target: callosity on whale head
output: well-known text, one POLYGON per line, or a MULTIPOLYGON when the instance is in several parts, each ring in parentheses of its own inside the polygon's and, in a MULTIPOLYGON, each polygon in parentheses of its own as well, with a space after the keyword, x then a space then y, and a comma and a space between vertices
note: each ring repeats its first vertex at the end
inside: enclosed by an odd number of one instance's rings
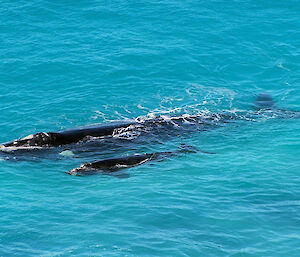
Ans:
POLYGON ((41 132, 36 134, 30 135, 24 138, 15 140, 7 143, 2 144, 3 147, 14 147, 18 148, 27 147, 37 147, 50 146, 55 140, 55 133, 51 133, 41 132))

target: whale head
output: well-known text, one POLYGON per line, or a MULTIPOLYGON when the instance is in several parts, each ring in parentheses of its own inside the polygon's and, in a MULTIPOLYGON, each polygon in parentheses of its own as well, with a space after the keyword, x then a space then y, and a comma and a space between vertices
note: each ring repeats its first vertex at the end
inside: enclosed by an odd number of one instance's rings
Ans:
POLYGON ((66 173, 70 175, 77 176, 81 176, 92 175, 98 173, 96 172, 98 171, 93 168, 92 167, 91 163, 85 163, 87 164, 83 164, 79 167, 72 169, 67 172, 66 173))

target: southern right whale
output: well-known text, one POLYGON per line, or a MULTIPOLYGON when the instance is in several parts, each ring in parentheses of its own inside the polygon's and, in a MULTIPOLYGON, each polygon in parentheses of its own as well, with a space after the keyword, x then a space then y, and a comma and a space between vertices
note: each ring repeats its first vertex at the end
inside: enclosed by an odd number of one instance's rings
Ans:
MULTIPOLYGON (((175 151, 171 151, 148 153, 131 155, 113 158, 104 159, 83 164, 79 167, 73 169, 67 172, 67 174, 76 176, 93 175, 99 172, 110 175, 122 169, 128 168, 140 165, 144 163, 157 160, 161 160, 167 158, 177 155, 181 153, 195 153, 198 151, 195 147, 189 146, 184 146, 180 149, 175 151)), ((207 152, 200 151, 200 152, 210 154, 214 154, 207 152)))
POLYGON ((129 136, 149 135, 160 136, 164 134, 180 133, 189 131, 189 129, 205 130, 226 123, 239 120, 253 120, 267 115, 271 116, 275 116, 279 118, 293 118, 300 117, 300 112, 285 110, 277 108, 271 96, 267 93, 260 93, 254 103, 254 110, 243 113, 237 113, 229 111, 225 111, 220 113, 203 113, 192 115, 185 115, 169 117, 159 116, 154 118, 129 120, 102 124, 86 127, 78 128, 55 132, 42 132, 30 135, 26 137, 8 142, 0 145, 0 150, 6 151, 10 149, 15 150, 21 149, 44 148, 63 146, 84 141, 88 141, 92 138, 107 138, 116 137, 120 139, 125 139, 129 136))

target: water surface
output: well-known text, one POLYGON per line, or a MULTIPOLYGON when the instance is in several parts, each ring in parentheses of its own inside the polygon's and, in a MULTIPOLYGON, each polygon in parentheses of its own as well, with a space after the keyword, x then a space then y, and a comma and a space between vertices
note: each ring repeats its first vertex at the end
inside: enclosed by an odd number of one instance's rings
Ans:
MULTIPOLYGON (((300 110, 299 95, 299 25, 300 7, 298 1, 289 0, 284 2, 226 1, 94 1, 32 1, 2 1, 0 5, 0 87, 0 143, 41 131, 53 131, 92 124, 152 115, 174 115, 180 113, 196 113, 203 110, 218 112, 226 110, 250 110, 256 94, 267 90, 281 108, 300 110)), ((300 119, 261 119, 254 122, 237 122, 200 133, 184 134, 166 141, 116 149, 98 158, 135 153, 175 150, 182 142, 217 154, 207 155, 200 153, 183 155, 160 162, 150 163, 127 170, 131 177, 124 180, 109 176, 72 177, 64 172, 86 161, 79 156, 41 159, 20 162, 0 161, 0 256, 258 256, 299 256, 300 236, 300 187, 299 182, 300 160, 300 119)))

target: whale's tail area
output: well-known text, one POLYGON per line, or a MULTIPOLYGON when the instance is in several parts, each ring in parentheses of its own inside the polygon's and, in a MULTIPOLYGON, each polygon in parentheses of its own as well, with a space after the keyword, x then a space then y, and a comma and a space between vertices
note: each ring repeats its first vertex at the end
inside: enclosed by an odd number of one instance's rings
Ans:
POLYGON ((266 111, 269 113, 275 114, 275 117, 283 119, 298 118, 296 119, 300 118, 300 111, 295 110, 283 109, 277 106, 275 102, 273 100, 270 94, 266 92, 259 93, 253 105, 256 110, 260 112, 261 111, 266 111))
POLYGON ((266 92, 261 92, 257 97, 256 101, 254 102, 254 106, 255 108, 260 110, 261 109, 272 109, 276 108, 276 105, 272 98, 270 94, 266 92))

